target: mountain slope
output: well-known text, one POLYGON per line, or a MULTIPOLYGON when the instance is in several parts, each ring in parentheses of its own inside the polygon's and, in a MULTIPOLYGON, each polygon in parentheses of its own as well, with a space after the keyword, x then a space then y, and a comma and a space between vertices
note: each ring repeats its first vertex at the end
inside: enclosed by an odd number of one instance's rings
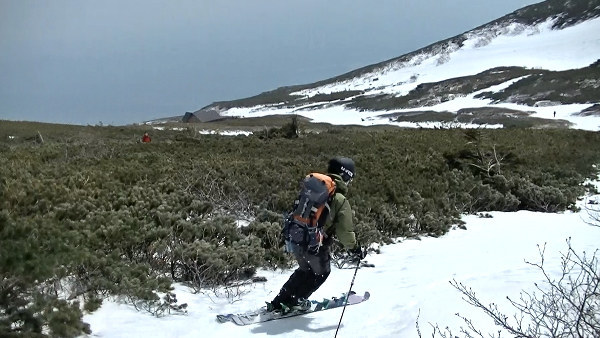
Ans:
POLYGON ((388 115, 419 111, 456 113, 461 109, 474 107, 455 104, 452 108, 448 103, 469 96, 471 105, 501 108, 527 112, 530 116, 536 103, 549 101, 545 106, 574 105, 569 113, 578 113, 600 102, 600 74, 598 63, 600 56, 600 0, 560 1, 550 0, 523 8, 501 18, 467 32, 394 59, 369 66, 317 83, 279 88, 250 98, 212 104, 195 112, 198 117, 216 112, 221 116, 247 117, 274 114, 300 114, 323 122, 338 123, 336 117, 321 119, 328 112, 351 117, 350 123, 396 122, 388 115), (501 105, 516 104, 510 107, 501 105))

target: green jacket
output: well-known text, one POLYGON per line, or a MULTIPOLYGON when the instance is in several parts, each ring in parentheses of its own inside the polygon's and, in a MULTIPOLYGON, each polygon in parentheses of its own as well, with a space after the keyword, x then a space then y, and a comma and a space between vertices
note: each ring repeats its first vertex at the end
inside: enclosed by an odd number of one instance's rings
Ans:
POLYGON ((343 244, 345 249, 352 249, 356 247, 357 243, 353 224, 352 209, 345 195, 348 190, 348 188, 339 175, 332 174, 328 174, 328 176, 332 177, 336 184, 336 192, 330 205, 330 211, 324 226, 324 230, 327 236, 334 236, 343 244))

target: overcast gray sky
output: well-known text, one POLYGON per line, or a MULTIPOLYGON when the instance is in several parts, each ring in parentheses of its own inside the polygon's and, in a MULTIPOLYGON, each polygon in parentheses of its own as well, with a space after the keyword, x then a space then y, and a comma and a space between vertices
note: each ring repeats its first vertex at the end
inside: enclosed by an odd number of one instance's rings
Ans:
POLYGON ((0 0, 0 119, 82 124, 124 125, 194 111, 213 102, 247 97, 282 86, 308 83, 328 78, 364 66, 396 57, 438 41, 464 32, 540 0, 209 0, 0 0))

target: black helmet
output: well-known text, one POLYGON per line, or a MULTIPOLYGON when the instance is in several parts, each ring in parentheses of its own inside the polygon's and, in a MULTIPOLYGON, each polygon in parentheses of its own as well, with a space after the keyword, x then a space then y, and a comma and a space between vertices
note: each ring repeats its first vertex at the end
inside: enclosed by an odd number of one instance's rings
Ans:
POLYGON ((346 183, 350 182, 355 176, 355 164, 353 160, 349 158, 345 157, 336 157, 329 160, 328 165, 328 173, 333 174, 339 174, 342 178, 342 180, 346 183))

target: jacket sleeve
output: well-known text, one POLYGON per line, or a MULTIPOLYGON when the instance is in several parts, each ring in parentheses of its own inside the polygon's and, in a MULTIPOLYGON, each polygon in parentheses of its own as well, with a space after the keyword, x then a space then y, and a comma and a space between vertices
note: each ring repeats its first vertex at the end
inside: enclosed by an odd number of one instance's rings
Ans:
POLYGON ((356 238, 354 231, 353 221, 352 216, 352 210, 350 205, 347 199, 342 195, 340 195, 342 200, 340 204, 341 204, 334 217, 333 222, 333 226, 335 230, 335 234, 338 239, 343 245, 345 249, 351 249, 355 248, 357 243, 356 238))

